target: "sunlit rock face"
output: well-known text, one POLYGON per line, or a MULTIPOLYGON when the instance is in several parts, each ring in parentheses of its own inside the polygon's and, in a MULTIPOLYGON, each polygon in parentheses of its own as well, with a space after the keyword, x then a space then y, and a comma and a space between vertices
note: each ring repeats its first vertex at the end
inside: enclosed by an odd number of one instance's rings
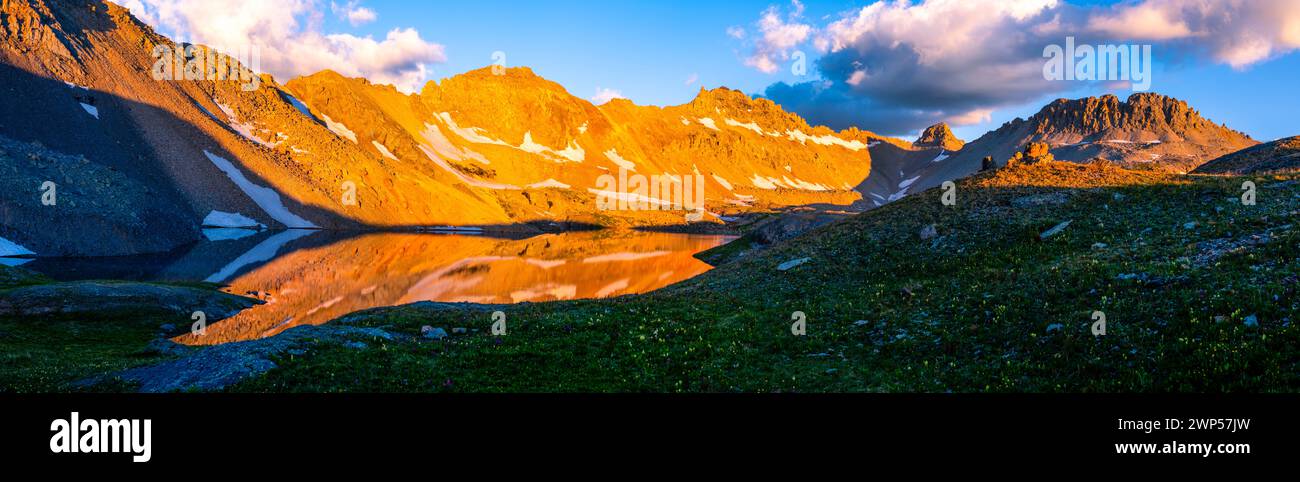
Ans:
MULTIPOLYGON (((655 177, 674 187, 692 179, 701 188, 703 208, 692 221, 721 223, 721 217, 743 211, 811 204, 849 205, 861 198, 852 188, 868 176, 872 163, 865 145, 882 138, 856 129, 838 131, 811 125, 773 103, 724 88, 703 91, 689 104, 665 107, 639 106, 621 98, 598 106, 523 68, 480 69, 431 83, 415 94, 326 71, 293 80, 251 75, 257 68, 207 46, 180 44, 147 27, 125 9, 110 3, 12 0, 0 9, 0 80, 13 90, 0 108, 0 134, 118 173, 144 186, 105 182, 104 192, 84 190, 83 202, 122 207, 113 216, 142 218, 116 223, 132 229, 108 229, 78 238, 87 240, 68 248, 26 231, 5 236, 37 253, 79 255, 151 253, 180 248, 199 239, 198 226, 211 212, 234 213, 272 229, 310 227, 333 229, 480 226, 531 232, 527 223, 575 223, 604 226, 660 226, 685 224, 686 209, 601 209, 599 193, 627 194, 637 186, 601 182, 620 175, 655 177), (185 78, 184 71, 209 72, 190 63, 211 58, 222 61, 233 78, 185 78), (150 201, 123 203, 140 191, 150 201)), ((80 218, 25 215, 10 225, 44 223, 70 229, 80 226, 80 218)), ((45 175, 36 168, 23 167, 16 177, 45 175)), ((682 200, 649 193, 644 196, 669 202, 682 200)))

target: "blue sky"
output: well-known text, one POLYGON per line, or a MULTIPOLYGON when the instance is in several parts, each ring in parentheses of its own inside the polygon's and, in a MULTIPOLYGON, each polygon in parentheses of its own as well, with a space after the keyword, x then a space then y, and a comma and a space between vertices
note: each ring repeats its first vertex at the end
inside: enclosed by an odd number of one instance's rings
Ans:
MULTIPOLYGON (((439 79, 491 64, 493 51, 506 52, 508 66, 528 66, 541 75, 563 85, 574 95, 591 99, 600 88, 613 89, 640 104, 670 105, 689 102, 701 87, 725 86, 760 95, 773 82, 805 82, 784 68, 768 75, 744 64, 753 44, 727 35, 727 28, 739 26, 753 33, 760 14, 773 5, 788 13, 790 2, 764 1, 709 2, 672 0, 591 2, 574 0, 533 2, 487 0, 468 2, 414 2, 402 0, 366 0, 359 4, 378 13, 376 21, 356 27, 328 14, 326 30, 383 38, 390 29, 414 27, 423 39, 445 47, 446 62, 432 65, 432 79, 439 79), (686 83, 694 75, 699 81, 686 83)), ((1300 101, 1292 85, 1300 75, 1300 54, 1291 52, 1238 69, 1206 59, 1191 58, 1157 43, 1154 54, 1157 66, 1151 90, 1183 99, 1216 122, 1224 123, 1264 141, 1300 133, 1300 122, 1294 120, 1300 101)), ((1105 85, 1080 83, 1062 92, 1053 92, 1013 104, 998 104, 986 121, 954 128, 962 138, 972 139, 1014 117, 1031 115, 1050 99, 1112 93, 1125 98, 1131 90, 1108 90, 1105 85)), ((874 2, 808 0, 801 19, 819 27, 874 2)), ((811 46, 802 49, 816 62, 819 52, 811 46)), ((1105 4, 1114 2, 1072 1, 1071 5, 1105 4)), ((820 74, 810 66, 813 79, 820 74)))
MULTIPOLYGON (((686 103, 695 96, 701 83, 709 87, 724 86, 757 93, 777 79, 793 80, 793 75, 765 75, 742 65, 741 44, 726 34, 727 27, 751 24, 770 3, 766 1, 697 2, 680 1, 561 1, 529 2, 488 0, 444 5, 439 2, 414 2, 399 0, 371 0, 364 4, 379 13, 378 20, 357 30, 380 37, 389 29, 400 26, 416 27, 425 39, 445 45, 448 61, 433 68, 437 79, 491 64, 493 51, 506 52, 508 66, 528 66, 544 77, 559 82, 574 94, 588 99, 600 88, 613 88, 639 103, 663 105, 686 103), (689 87, 685 81, 694 73, 700 80, 689 87)), ((839 5, 840 10, 855 4, 850 2, 839 5)))

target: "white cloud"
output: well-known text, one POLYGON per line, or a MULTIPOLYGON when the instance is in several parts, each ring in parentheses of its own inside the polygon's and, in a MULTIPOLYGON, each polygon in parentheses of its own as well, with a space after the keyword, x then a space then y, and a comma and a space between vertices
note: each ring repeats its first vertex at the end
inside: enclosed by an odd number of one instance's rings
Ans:
POLYGON ((737 26, 733 26, 726 29, 727 35, 735 39, 742 39, 746 37, 746 32, 744 28, 737 26))
POLYGON ((595 95, 590 98, 592 102, 598 105, 603 104, 613 99, 626 98, 620 91, 612 89, 598 87, 595 95))
POLYGON ((335 2, 331 1, 330 7, 332 12, 340 18, 346 20, 353 26, 357 26, 377 20, 377 13, 372 9, 360 6, 359 0, 350 0, 344 4, 341 5, 335 2))
POLYGON ((991 121, 994 109, 972 109, 974 110, 948 117, 946 121, 952 125, 959 126, 975 125, 991 121))
POLYGON ((1124 7, 1115 13, 1098 15, 1089 19, 1088 26, 1094 30, 1118 37, 1151 40, 1166 40, 1184 38, 1192 34, 1189 25, 1181 19, 1149 3, 1124 7))
POLYGON ((1167 42, 1173 47, 1189 49, 1209 56, 1213 61, 1241 69, 1300 49, 1300 1, 1292 0, 1147 0, 1138 4, 1121 4, 1100 12, 1089 20, 1088 27, 1096 31, 1124 39, 1167 42))
POLYGON ((1054 34, 1034 35, 1033 27, 1059 20, 1052 11, 1059 6, 1057 0, 931 0, 922 3, 884 2, 875 3, 834 20, 818 32, 819 44, 827 50, 817 64, 823 76, 857 95, 870 97, 884 104, 910 108, 919 113, 948 116, 961 116, 973 111, 1035 98, 1061 87, 1042 78, 1042 45, 1063 41, 1054 34))
POLYGON ((866 79, 868 74, 863 70, 854 70, 846 81, 848 85, 856 87, 861 85, 866 79))
POLYGON ((802 42, 806 31, 811 33, 807 40, 823 54, 813 63, 821 78, 793 85, 779 83, 768 86, 764 95, 815 122, 838 127, 857 126, 889 134, 909 133, 942 120, 958 125, 987 122, 994 109, 1024 104, 1080 86, 1072 83, 1046 81, 1042 74, 1044 46, 1063 44, 1069 35, 1079 44, 1154 43, 1157 59, 1174 69, 1183 63, 1171 58, 1181 56, 1240 69, 1300 50, 1300 0, 1132 0, 1106 6, 1071 4, 1069 0, 885 0, 831 17, 820 25, 808 25, 805 31, 793 15, 786 22, 773 7, 762 13, 758 23, 764 35, 744 64, 765 72, 775 72, 782 55, 802 42))
POLYGON ((685 81, 685 85, 689 86, 695 84, 699 79, 698 73, 691 73, 685 81))
POLYGON ((833 22, 820 34, 831 52, 852 48, 909 47, 919 55, 921 63, 940 63, 988 46, 1002 37, 1016 37, 1004 29, 1029 20, 1043 11, 1057 6, 1057 0, 960 0, 931 0, 919 4, 879 2, 863 8, 856 13, 833 22))
POLYGON ((253 46, 260 52, 261 69, 282 81, 328 69, 350 77, 364 77, 376 83, 391 84, 405 92, 417 92, 427 78, 429 64, 445 62, 444 46, 425 41, 414 28, 397 28, 388 32, 385 38, 377 40, 369 36, 361 37, 346 33, 324 32, 320 0, 286 0, 275 2, 260 0, 127 0, 124 4, 139 18, 177 41, 189 41, 229 49, 253 46))
POLYGON ((746 65, 768 74, 775 73, 779 68, 777 63, 789 59, 794 48, 811 38, 814 30, 811 25, 799 22, 805 7, 797 0, 792 0, 792 12, 784 18, 779 9, 774 6, 765 10, 756 24, 760 34, 756 39, 752 54, 743 61, 746 65))

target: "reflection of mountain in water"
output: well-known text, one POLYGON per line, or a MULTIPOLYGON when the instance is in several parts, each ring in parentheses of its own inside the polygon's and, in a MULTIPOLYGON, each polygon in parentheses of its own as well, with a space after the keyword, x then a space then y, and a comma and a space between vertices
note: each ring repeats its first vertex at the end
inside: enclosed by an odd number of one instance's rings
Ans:
POLYGON ((247 251, 225 255, 219 264, 191 252, 159 272, 160 277, 172 279, 191 277, 230 284, 226 292, 262 297, 267 303, 210 326, 203 337, 187 335, 176 340, 188 344, 213 344, 271 336, 293 326, 324 323, 343 315, 363 309, 425 301, 501 303, 608 297, 654 290, 708 271, 709 267, 692 255, 727 241, 725 237, 633 232, 595 232, 551 234, 520 240, 470 236, 381 233, 322 243, 318 238, 328 238, 330 233, 284 231, 273 235, 212 244, 211 251, 227 243, 240 243, 247 251))

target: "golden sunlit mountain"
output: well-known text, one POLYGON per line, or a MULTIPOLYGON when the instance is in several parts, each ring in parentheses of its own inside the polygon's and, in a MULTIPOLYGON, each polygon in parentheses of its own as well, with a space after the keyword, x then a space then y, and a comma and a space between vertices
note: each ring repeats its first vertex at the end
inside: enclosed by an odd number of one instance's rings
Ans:
POLYGON ((702 90, 693 103, 669 107, 637 106, 623 99, 596 106, 525 68, 485 68, 429 84, 417 95, 327 71, 281 84, 267 75, 255 76, 241 63, 204 47, 173 43, 110 2, 14 0, 4 2, 0 23, 0 78, 7 89, 0 120, 7 136, 46 157, 103 166, 127 178, 106 189, 91 189, 104 181, 51 161, 19 166, 12 178, 39 184, 52 180, 68 202, 42 211, 38 196, 6 192, 2 237, 41 256, 126 254, 164 250, 197 240, 200 227, 395 228, 450 225, 536 230, 523 223, 613 226, 679 225, 691 221, 718 222, 721 214, 813 203, 849 204, 861 198, 853 188, 867 177, 872 166, 867 145, 882 138, 854 129, 838 132, 809 124, 771 102, 726 89, 702 90), (80 207, 94 204, 105 224, 125 227, 86 233, 77 244, 58 242, 59 224, 81 222, 80 207), (152 242, 145 246, 134 239, 147 234, 152 242))

